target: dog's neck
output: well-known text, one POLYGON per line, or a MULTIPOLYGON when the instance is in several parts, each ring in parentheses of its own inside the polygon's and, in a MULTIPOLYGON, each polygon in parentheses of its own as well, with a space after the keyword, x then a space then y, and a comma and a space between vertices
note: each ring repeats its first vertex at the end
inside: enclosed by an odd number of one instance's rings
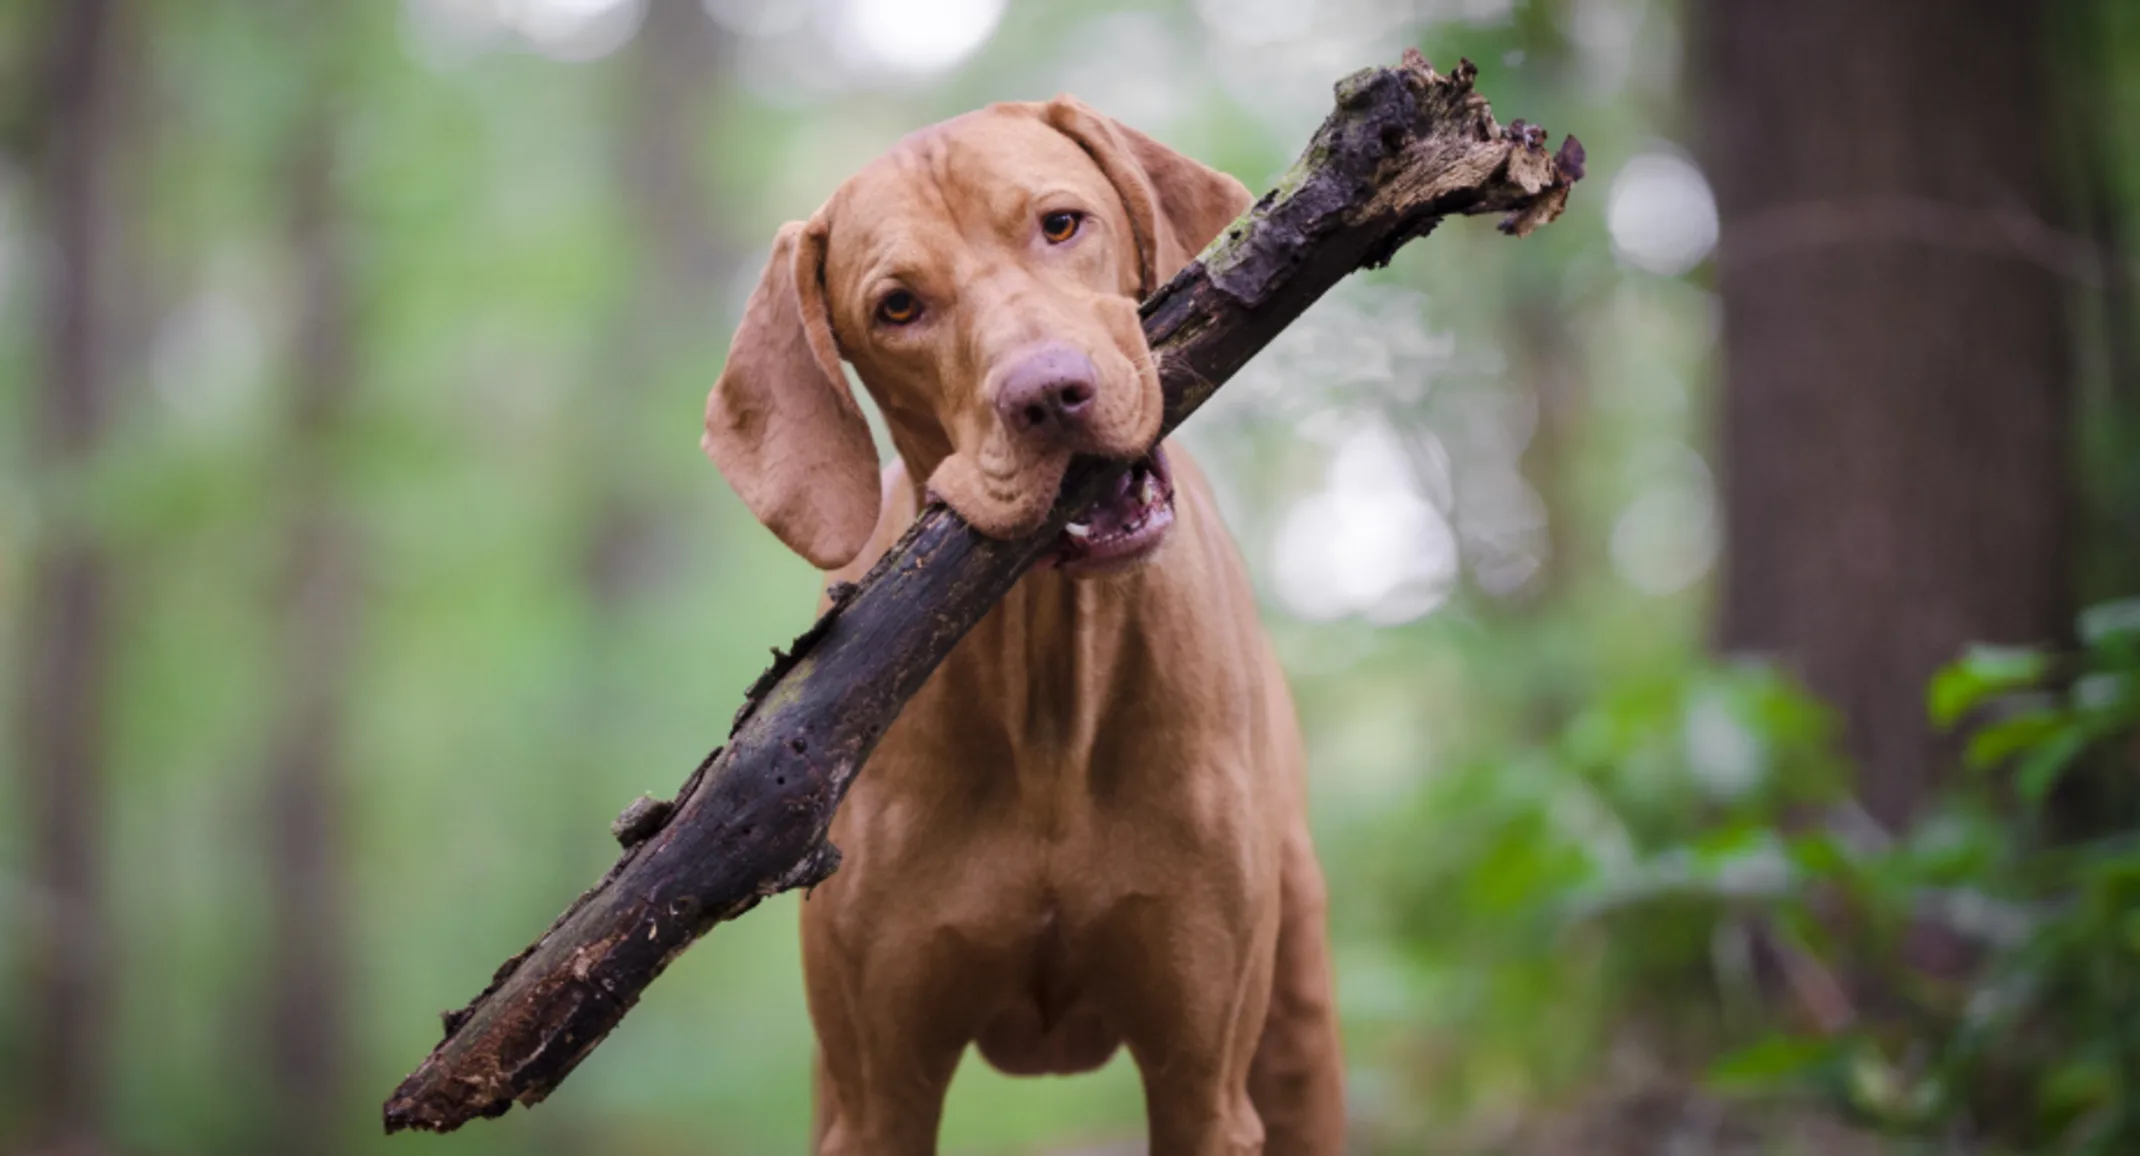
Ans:
MULTIPOLYGON (((1027 572, 945 659, 935 680, 950 688, 967 723, 1011 749, 1050 753, 1065 766, 1085 763, 1102 739, 1102 725, 1120 726, 1119 702, 1094 700, 1093 689, 1106 688, 1111 696, 1150 686, 1155 653, 1150 641, 1169 618, 1180 622, 1188 608, 1179 606, 1182 582, 1168 580, 1169 554, 1190 544, 1171 541, 1151 562, 1119 574, 1075 579, 1046 564, 1027 572)), ((923 486, 914 484, 911 509, 918 511, 924 499, 923 486)))
MULTIPOLYGON (((1026 745, 1038 741, 1069 753, 1089 747, 1110 704, 1087 702, 1086 687, 1142 687, 1141 666, 1154 660, 1145 643, 1153 625, 1173 612, 1180 583, 1166 581, 1167 551, 1186 545, 1176 541, 1149 563, 1118 575, 1074 579, 1045 563, 1025 574, 946 659, 946 677, 975 676, 968 705, 1026 745), (1004 671, 1022 671, 1023 677, 1004 684, 1004 671)), ((940 424, 882 407, 891 441, 902 462, 913 511, 918 512, 928 501, 927 480, 954 448, 940 424)), ((1176 514, 1184 523, 1197 515, 1184 494, 1176 514)), ((1190 528, 1178 523, 1177 534, 1190 528)))

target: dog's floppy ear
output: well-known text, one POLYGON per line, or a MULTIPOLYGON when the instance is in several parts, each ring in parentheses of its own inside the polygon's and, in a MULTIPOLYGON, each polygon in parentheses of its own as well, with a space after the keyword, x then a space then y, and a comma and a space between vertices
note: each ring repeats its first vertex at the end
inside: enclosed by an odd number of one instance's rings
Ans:
POLYGON ((1141 260, 1141 295, 1149 295, 1174 275, 1254 201, 1247 188, 1232 176, 1209 168, 1096 111, 1075 98, 1063 94, 1043 106, 1044 120, 1080 144, 1115 186, 1129 213, 1141 260))
POLYGON ((727 361, 707 400, 702 447, 755 516, 792 549, 821 569, 831 571, 853 560, 866 545, 881 508, 878 458, 867 423, 845 382, 828 318, 822 276, 827 229, 822 214, 810 221, 784 225, 731 344, 727 361))

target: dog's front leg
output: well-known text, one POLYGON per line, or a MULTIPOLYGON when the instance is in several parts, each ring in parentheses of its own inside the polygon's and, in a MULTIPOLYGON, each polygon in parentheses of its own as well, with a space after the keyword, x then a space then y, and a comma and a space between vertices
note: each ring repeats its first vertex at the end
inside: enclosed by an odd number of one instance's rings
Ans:
POLYGON ((1285 842, 1282 893, 1282 914, 1269 1007, 1250 1078, 1250 1095, 1266 1128, 1266 1156, 1334 1156, 1343 1151, 1345 1128, 1342 1054, 1338 1036, 1326 926, 1326 889, 1304 816, 1297 818, 1285 842))
POLYGON ((944 1099, 960 1058, 972 1035, 969 1005, 961 993, 971 988, 956 963, 936 952, 902 953, 885 947, 901 937, 891 931, 835 945, 830 920, 811 910, 822 894, 804 905, 805 976, 811 1015, 818 1037, 814 1139, 818 1156, 933 1156, 944 1099))
POLYGON ((1152 1156, 1259 1156, 1264 1150, 1264 1129, 1248 1093, 1249 1072, 1261 1034, 1271 985, 1277 915, 1275 896, 1177 894, 1147 899, 1117 914, 1108 929, 1108 957, 1122 962, 1109 1005, 1144 1079, 1152 1156))

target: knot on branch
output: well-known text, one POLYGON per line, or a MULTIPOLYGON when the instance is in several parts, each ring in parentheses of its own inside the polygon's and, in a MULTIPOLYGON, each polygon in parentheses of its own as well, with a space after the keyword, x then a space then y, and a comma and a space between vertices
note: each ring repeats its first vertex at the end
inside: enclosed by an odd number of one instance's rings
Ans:
POLYGON ((640 844, 660 830, 674 812, 676 806, 673 802, 642 794, 619 813, 610 826, 611 833, 620 845, 628 850, 640 844))

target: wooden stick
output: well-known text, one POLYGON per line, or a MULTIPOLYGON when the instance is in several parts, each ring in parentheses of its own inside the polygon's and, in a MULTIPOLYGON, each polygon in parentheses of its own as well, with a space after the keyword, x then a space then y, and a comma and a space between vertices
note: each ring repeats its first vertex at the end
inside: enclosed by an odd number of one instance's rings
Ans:
MULTIPOLYGON (((706 931, 776 893, 822 881, 840 861, 825 835, 836 809, 882 733, 952 647, 1054 543, 1065 524, 1092 502, 1127 464, 1082 458, 1073 464, 1046 525, 1017 541, 986 539, 942 504, 931 504, 861 582, 835 588, 830 609, 749 689, 725 750, 717 750, 691 775, 673 804, 644 800, 620 816, 615 831, 627 851, 536 943, 498 969, 489 987, 462 1011, 446 1013, 446 1038, 384 1105, 386 1129, 446 1130, 545 1098, 621 1019, 665 966, 706 931)), ((1467 61, 1445 78, 1410 50, 1399 67, 1363 70, 1336 85, 1337 106, 1280 184, 1143 306, 1144 330, 1159 367, 1170 431, 1322 294, 1356 268, 1385 265, 1398 248, 1452 214, 1505 213, 1502 230, 1520 237, 1557 216, 1582 168, 1582 147, 1571 137, 1549 155, 1543 131, 1518 121, 1502 129, 1472 85, 1477 70, 1467 61)))

